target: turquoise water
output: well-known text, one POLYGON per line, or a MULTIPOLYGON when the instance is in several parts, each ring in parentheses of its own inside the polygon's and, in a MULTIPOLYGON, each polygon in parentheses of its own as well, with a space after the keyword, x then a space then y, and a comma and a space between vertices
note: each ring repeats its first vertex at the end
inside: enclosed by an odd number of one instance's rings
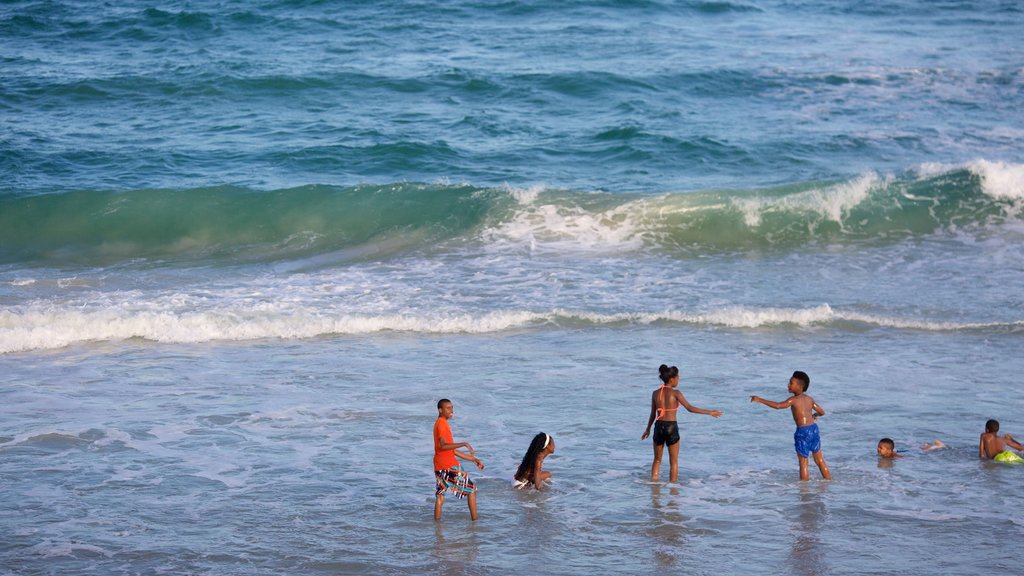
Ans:
POLYGON ((977 439, 988 417, 1020 436, 1024 263, 1023 10, 1014 2, 559 2, 292 2, 85 3, 9 2, 0 5, 0 234, 0 574, 499 574, 531 570, 562 574, 673 572, 720 574, 1017 573, 1008 552, 1024 531, 1016 492, 1024 468, 978 462, 977 439), (477 474, 481 520, 471 524, 463 503, 449 498, 442 524, 432 522, 431 428, 440 396, 455 401, 455 440, 469 439, 488 467, 477 474), (649 483, 650 443, 640 441, 660 363, 680 365, 683 392, 695 406, 724 410, 721 419, 685 414, 680 484, 649 483), (798 483, 790 416, 748 402, 753 394, 781 401, 790 372, 808 371, 834 481, 798 483), (508 482, 534 433, 556 437, 552 490, 541 494, 511 491, 508 482), (878 462, 873 447, 885 435, 909 452, 897 463, 878 462), (922 455, 916 445, 937 438, 950 448, 922 455))

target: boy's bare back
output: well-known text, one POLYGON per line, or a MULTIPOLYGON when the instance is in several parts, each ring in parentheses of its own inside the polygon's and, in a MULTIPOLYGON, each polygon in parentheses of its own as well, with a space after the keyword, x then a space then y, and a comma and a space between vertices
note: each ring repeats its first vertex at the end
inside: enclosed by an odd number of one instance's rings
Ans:
POLYGON ((981 444, 983 452, 980 456, 984 458, 991 459, 1000 453, 1006 451, 1008 445, 1019 450, 1021 445, 1015 441, 1011 435, 1007 434, 1001 437, 996 433, 985 432, 981 434, 981 444))
POLYGON ((979 458, 986 459, 992 459, 1002 452, 1006 451, 1008 446, 1016 450, 1024 450, 1024 445, 1019 443, 1009 434, 1004 434, 1001 438, 999 435, 999 421, 990 418, 985 425, 985 431, 980 435, 979 450, 979 458))
MULTIPOLYGON (((788 400, 792 403, 790 407, 795 422, 798 427, 806 426, 814 423, 814 411, 816 404, 811 396, 805 394, 799 394, 792 397, 788 400)), ((819 407, 818 412, 823 413, 819 407)))

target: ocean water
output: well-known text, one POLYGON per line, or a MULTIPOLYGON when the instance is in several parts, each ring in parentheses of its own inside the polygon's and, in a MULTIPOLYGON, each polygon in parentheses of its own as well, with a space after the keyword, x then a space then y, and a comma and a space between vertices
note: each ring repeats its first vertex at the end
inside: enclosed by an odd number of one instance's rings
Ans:
POLYGON ((988 418, 1024 436, 1024 39, 1024 7, 1010 1, 573 1, 332 2, 311 0, 124 2, 12 1, 0 5, 0 574, 652 574, 1018 574, 1012 551, 1024 532, 1019 492, 1024 468, 978 461, 976 442, 988 418), (442 522, 433 522, 432 426, 439 397, 454 400, 454 439, 470 441, 487 468, 477 472, 480 520, 471 523, 464 503, 448 497, 442 522), (695 406, 724 410, 720 419, 681 412, 681 480, 649 483, 651 444, 640 440, 661 363, 680 366, 683 392, 695 406), (811 374, 810 393, 829 413, 819 422, 833 481, 798 482, 790 415, 748 402, 751 394, 782 400, 793 369, 811 374), (541 430, 556 438, 550 491, 514 492, 508 483, 532 436, 541 430), (878 461, 874 444, 886 435, 907 452, 896 462, 878 461), (917 446, 938 439, 949 448, 922 454, 917 446))

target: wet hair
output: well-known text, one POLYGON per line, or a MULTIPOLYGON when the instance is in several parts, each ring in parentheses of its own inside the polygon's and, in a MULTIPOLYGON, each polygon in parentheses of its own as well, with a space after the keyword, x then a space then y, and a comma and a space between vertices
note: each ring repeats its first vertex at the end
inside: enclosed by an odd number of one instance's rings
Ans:
POLYGON ((990 419, 986 422, 985 427, 986 433, 994 433, 992 434, 998 433, 999 429, 999 422, 994 419, 990 419))
POLYGON ((803 391, 806 392, 809 387, 810 382, 810 378, 805 372, 801 371, 794 371, 792 378, 798 380, 802 385, 803 391))
POLYGON ((662 381, 667 384, 672 378, 678 376, 679 372, 678 368, 675 366, 670 367, 664 364, 659 367, 659 374, 662 381))
POLYGON ((550 437, 545 433, 541 432, 535 435, 514 476, 518 480, 527 480, 532 475, 537 456, 544 448, 550 437))
POLYGON ((437 404, 437 408, 440 410, 445 403, 449 403, 450 405, 451 401, 449 399, 446 398, 440 399, 437 404))
POLYGON ((881 445, 887 445, 891 451, 895 449, 895 445, 893 440, 889 438, 884 438, 879 441, 880 446, 881 445))

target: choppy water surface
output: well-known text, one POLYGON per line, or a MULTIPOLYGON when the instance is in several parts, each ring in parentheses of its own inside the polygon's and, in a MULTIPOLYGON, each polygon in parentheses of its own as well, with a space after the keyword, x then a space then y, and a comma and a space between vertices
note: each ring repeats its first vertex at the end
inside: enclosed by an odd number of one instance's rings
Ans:
POLYGON ((868 2, 371 2, 354 5, 291 0, 268 2, 79 3, 15 1, 0 6, 0 522, 0 572, 14 574, 377 574, 542 572, 564 574, 672 572, 719 574, 1017 573, 1008 557, 1024 523, 1016 493, 1024 468, 978 462, 977 442, 986 418, 1022 435, 1024 193, 1021 10, 1014 2, 921 2, 891 6, 868 2), (725 410, 722 419, 683 414, 682 482, 649 484, 650 443, 639 441, 660 363, 679 364, 684 394, 697 406, 725 410), (481 520, 470 524, 464 504, 449 497, 442 524, 432 522, 431 426, 440 396, 455 401, 455 440, 469 439, 488 466, 477 478, 481 520), (811 373, 811 395, 830 412, 820 423, 834 482, 798 483, 790 415, 748 403, 752 394, 780 400, 795 369, 811 373), (537 431, 554 434, 559 451, 546 462, 556 481, 546 494, 514 492, 508 479, 537 431), (885 435, 909 452, 895 463, 878 462, 873 447, 885 435), (915 447, 937 438, 950 448, 922 455, 915 447))

